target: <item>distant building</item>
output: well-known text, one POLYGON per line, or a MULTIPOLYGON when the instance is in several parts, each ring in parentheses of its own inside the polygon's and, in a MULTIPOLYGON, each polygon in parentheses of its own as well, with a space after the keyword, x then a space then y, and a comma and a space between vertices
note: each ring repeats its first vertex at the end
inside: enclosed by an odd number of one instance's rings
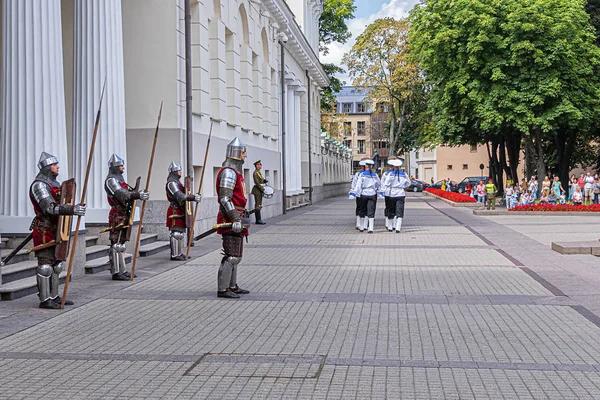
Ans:
POLYGON ((374 159, 379 167, 388 159, 388 134, 387 125, 388 113, 387 106, 380 104, 373 104, 366 99, 368 90, 360 89, 350 86, 344 86, 340 92, 336 93, 336 106, 340 139, 347 147, 352 148, 352 157, 353 169, 357 169, 359 161, 365 158, 374 159))

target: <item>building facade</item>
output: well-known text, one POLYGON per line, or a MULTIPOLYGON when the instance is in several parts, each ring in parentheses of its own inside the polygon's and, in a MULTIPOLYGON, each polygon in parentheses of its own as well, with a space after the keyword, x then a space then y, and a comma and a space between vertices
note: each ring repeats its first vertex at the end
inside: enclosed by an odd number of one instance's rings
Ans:
POLYGON ((478 176, 489 176, 489 159, 485 145, 473 146, 464 145, 455 147, 439 146, 432 148, 419 148, 416 152, 416 163, 417 167, 416 178, 427 183, 437 182, 443 179, 449 179, 456 182, 461 182, 465 177, 478 176), (482 163, 484 165, 483 174, 480 168, 482 163))
POLYGON ((0 235, 21 235, 27 232, 33 215, 28 195, 29 184, 37 173, 37 159, 42 150, 54 154, 61 160, 60 181, 75 176, 80 191, 83 185, 94 122, 102 90, 105 86, 99 132, 91 167, 86 202, 89 209, 84 221, 87 228, 106 225, 109 208, 103 187, 109 157, 114 152, 126 159, 126 176, 130 183, 140 176, 144 187, 160 103, 164 103, 144 228, 167 235, 164 224, 167 205, 164 186, 169 162, 176 161, 183 165, 185 175, 194 175, 196 190, 203 173, 204 181, 196 231, 211 228, 217 213, 215 178, 223 160, 227 143, 237 136, 248 146, 248 158, 244 172, 248 194, 252 186, 253 161, 260 159, 276 193, 273 199, 264 202, 264 218, 279 214, 288 209, 347 191, 344 174, 332 175, 335 170, 349 169, 348 162, 325 153, 321 139, 319 89, 330 83, 318 60, 318 22, 323 6, 321 0, 192 0, 192 47, 193 171, 187 171, 184 8, 184 0, 2 0, 0 31, 2 35, 1 84, 0 235), (210 131, 211 141, 206 163, 204 157, 210 131))

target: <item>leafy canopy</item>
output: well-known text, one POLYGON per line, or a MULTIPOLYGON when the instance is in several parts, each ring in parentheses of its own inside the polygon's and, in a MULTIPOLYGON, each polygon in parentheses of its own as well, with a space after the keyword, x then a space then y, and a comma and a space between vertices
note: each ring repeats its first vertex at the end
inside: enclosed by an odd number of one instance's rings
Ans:
POLYGON ((432 84, 429 105, 435 128, 448 144, 460 144, 486 141, 482 134, 492 134, 505 130, 530 134, 536 129, 547 133, 565 126, 571 128, 589 124, 598 114, 600 92, 595 70, 600 59, 600 51, 594 44, 595 36, 584 8, 584 0, 429 0, 426 4, 413 10, 410 38, 416 59, 420 63, 428 83, 432 84))

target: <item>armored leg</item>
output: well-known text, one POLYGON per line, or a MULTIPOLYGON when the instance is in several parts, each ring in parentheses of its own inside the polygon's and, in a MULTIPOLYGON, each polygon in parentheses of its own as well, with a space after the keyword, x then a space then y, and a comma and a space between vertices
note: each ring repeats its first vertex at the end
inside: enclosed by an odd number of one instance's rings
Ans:
POLYGON ((368 228, 368 218, 364 217, 365 218, 361 218, 361 225, 360 232, 362 232, 368 228))
POLYGON ((361 226, 361 218, 360 216, 356 216, 356 229, 359 230, 360 230, 361 226))
POLYGON ((46 263, 38 265, 36 273, 39 298, 41 302, 44 302, 51 299, 51 282, 50 284, 51 276, 53 271, 53 267, 49 264, 46 263))
POLYGON ((244 294, 249 293, 249 291, 239 288, 237 284, 237 267, 243 255, 243 237, 236 234, 223 234, 223 250, 224 254, 218 274, 218 297, 233 298, 239 298, 239 294, 244 294))
POLYGON ((118 264, 119 272, 122 274, 127 273, 126 262, 125 258, 126 244, 122 243, 121 245, 120 243, 117 249, 118 260, 118 264))
POLYGON ((227 290, 231 281, 232 277, 233 269, 233 265, 232 261, 237 263, 238 261, 236 257, 232 257, 224 256, 221 263, 218 273, 218 291, 223 292, 227 290))
POLYGON ((117 249, 118 243, 114 243, 110 246, 109 251, 110 272, 112 276, 113 275, 117 274, 119 271, 119 262, 117 254, 118 253, 117 249))
POLYGON ((183 247, 183 243, 184 233, 179 231, 172 230, 171 233, 170 238, 171 256, 171 260, 180 261, 186 259, 182 252, 183 247))
POLYGON ((60 274, 63 270, 62 264, 63 263, 59 262, 54 265, 52 273, 50 279, 50 295, 52 299, 57 299, 58 297, 58 289, 60 281, 59 282, 60 276, 60 274))

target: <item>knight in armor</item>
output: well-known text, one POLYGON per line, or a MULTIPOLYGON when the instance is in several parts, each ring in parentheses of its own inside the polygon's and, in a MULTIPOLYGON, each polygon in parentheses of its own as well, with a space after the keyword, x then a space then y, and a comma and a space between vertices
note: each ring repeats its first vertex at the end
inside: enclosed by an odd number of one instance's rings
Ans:
POLYGON ((394 231, 400 233, 404 214, 405 202, 405 188, 411 185, 409 177, 401 169, 402 161, 398 159, 392 159, 387 162, 393 167, 386 174, 382 180, 382 185, 381 190, 389 199, 386 204, 387 210, 386 226, 389 231, 394 231))
POLYGON ((359 176, 365 169, 365 160, 361 160, 359 163, 359 170, 352 176, 351 187, 349 194, 349 199, 355 199, 356 205, 355 213, 356 217, 356 230, 361 230, 362 225, 361 220, 360 214, 362 209, 364 208, 365 204, 363 200, 360 196, 356 196, 352 191, 355 186, 359 176))
POLYGON ((381 180, 382 184, 380 194, 384 199, 384 204, 385 206, 384 210, 385 226, 387 230, 391 232, 393 229, 392 223, 393 219, 393 214, 389 216, 392 201, 390 195, 390 188, 384 184, 389 177, 389 176, 394 174, 394 169, 391 165, 388 160, 389 169, 382 174, 381 180))
POLYGON ((127 270, 125 258, 126 243, 129 239, 131 228, 129 224, 136 200, 147 200, 149 197, 149 192, 143 190, 139 191, 129 186, 125 181, 123 177, 124 167, 124 160, 116 154, 113 154, 108 162, 109 172, 105 180, 104 187, 111 208, 108 221, 110 229, 109 237, 111 245, 109 252, 110 270, 113 280, 118 280, 123 281, 130 280, 131 275, 127 270))
MULTIPOLYGON (((60 215, 72 215, 85 216, 86 207, 79 205, 61 204, 61 186, 56 179, 59 173, 58 158, 43 151, 38 163, 39 172, 30 187, 29 195, 35 212, 35 217, 32 223, 34 248, 41 248, 35 254, 38 264, 36 272, 37 285, 40 302, 39 308, 50 309, 60 309, 62 300, 58 293, 60 274, 63 269, 62 263, 67 257, 60 257, 56 251, 56 245, 43 246, 47 244, 56 243, 57 231, 60 215)), ((73 305, 72 301, 66 300, 65 305, 73 305)))
POLYGON ((261 172, 262 166, 261 160, 259 160, 254 163, 255 169, 253 176, 254 184, 253 188, 251 192, 255 199, 255 210, 256 224, 266 224, 262 221, 261 214, 262 202, 265 189, 264 190, 264 185, 268 184, 269 178, 264 178, 261 172))
POLYGON ((241 294, 249 294, 248 290, 240 288, 237 283, 237 271, 243 252, 243 240, 248 234, 249 218, 246 209, 247 197, 243 174, 243 165, 246 158, 246 147, 237 136, 233 141, 228 144, 226 151, 226 158, 216 176, 216 190, 218 194, 219 212, 217 218, 217 224, 231 223, 231 227, 219 227, 216 232, 222 235, 223 245, 223 256, 218 273, 218 289, 217 296, 225 298, 239 298, 241 294))
POLYGON ((182 169, 181 165, 175 162, 171 162, 168 169, 169 173, 166 185, 166 194, 167 198, 170 203, 167 213, 166 225, 170 230, 170 238, 171 260, 178 261, 186 260, 183 252, 183 241, 186 228, 186 210, 187 202, 201 202, 201 196, 197 194, 187 194, 184 186, 180 181, 182 173, 182 169))
POLYGON ((361 209, 359 213, 360 221, 360 231, 368 230, 368 233, 374 233, 374 221, 376 209, 377 197, 381 184, 380 179, 374 169, 374 161, 370 160, 365 160, 365 170, 361 172, 356 180, 355 184, 351 191, 351 195, 357 197, 361 197, 366 206, 361 209))

